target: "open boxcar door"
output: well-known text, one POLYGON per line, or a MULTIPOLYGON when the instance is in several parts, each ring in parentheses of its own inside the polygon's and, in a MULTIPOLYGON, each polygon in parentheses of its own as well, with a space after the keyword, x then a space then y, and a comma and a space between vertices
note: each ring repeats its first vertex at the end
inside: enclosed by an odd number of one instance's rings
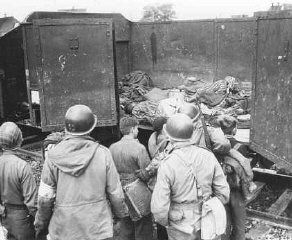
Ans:
POLYGON ((291 55, 292 31, 292 18, 267 19, 257 19, 258 29, 256 68, 256 73, 253 82, 252 121, 250 141, 251 146, 254 150, 270 160, 276 163, 278 167, 286 169, 290 173, 292 173, 292 132, 291 128, 292 110, 291 104, 292 84, 292 62, 291 55))
POLYGON ((36 54, 38 59, 37 70, 36 72, 39 84, 39 89, 41 116, 41 126, 43 131, 50 131, 59 129, 64 126, 64 117, 67 109, 71 106, 77 104, 85 104, 91 108, 98 118, 98 126, 112 126, 117 124, 117 108, 115 90, 115 76, 113 50, 113 24, 111 20, 107 19, 86 19, 45 19, 33 21, 34 35, 34 39, 36 46, 36 54))

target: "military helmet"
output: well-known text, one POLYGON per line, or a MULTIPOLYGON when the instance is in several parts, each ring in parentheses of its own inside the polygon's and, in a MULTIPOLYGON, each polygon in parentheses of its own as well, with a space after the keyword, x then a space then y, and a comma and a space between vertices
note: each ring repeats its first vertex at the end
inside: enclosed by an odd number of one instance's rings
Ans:
POLYGON ((23 139, 21 130, 19 128, 15 123, 11 122, 4 122, 0 127, 0 147, 4 149, 13 149, 19 147, 22 143, 23 139))
POLYGON ((191 118, 193 122, 197 121, 199 119, 200 115, 200 111, 199 107, 193 104, 189 103, 187 103, 183 104, 178 110, 178 114, 179 113, 185 114, 191 118))
POLYGON ((74 105, 67 110, 65 117, 65 128, 66 132, 72 135, 85 135, 90 133, 95 127, 97 123, 97 119, 96 115, 93 114, 92 110, 88 107, 84 105, 74 105))
POLYGON ((193 125, 192 121, 189 116, 186 115, 181 113, 179 113, 172 116, 168 119, 166 124, 164 125, 163 129, 166 134, 170 139, 171 140, 181 142, 190 140, 192 136, 193 132, 193 125))

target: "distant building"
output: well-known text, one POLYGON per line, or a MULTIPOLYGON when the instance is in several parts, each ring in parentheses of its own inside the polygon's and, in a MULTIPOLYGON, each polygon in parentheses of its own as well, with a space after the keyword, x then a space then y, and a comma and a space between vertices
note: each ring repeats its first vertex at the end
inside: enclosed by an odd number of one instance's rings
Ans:
POLYGON ((281 6, 283 6, 283 10, 292 10, 292 4, 288 4, 286 3, 281 6))
POLYGON ((80 9, 72 7, 72 9, 59 9, 58 12, 63 12, 78 13, 86 13, 87 11, 87 9, 83 8, 85 9, 81 8, 78 8, 80 9))
POLYGON ((274 5, 273 2, 269 10, 267 11, 281 11, 282 10, 282 6, 278 3, 277 5, 274 5))
POLYGON ((12 30, 14 28, 19 24, 19 21, 13 17, 3 17, 5 18, 0 18, 0 37, 4 35, 8 32, 12 30))
POLYGON ((250 16, 243 14, 239 14, 241 15, 231 15, 231 18, 239 19, 242 18, 247 18, 250 16))
POLYGON ((292 17, 292 4, 284 4, 282 5, 278 4, 276 5, 272 4, 268 11, 262 11, 254 12, 254 17, 259 17, 263 18, 270 17, 292 17))

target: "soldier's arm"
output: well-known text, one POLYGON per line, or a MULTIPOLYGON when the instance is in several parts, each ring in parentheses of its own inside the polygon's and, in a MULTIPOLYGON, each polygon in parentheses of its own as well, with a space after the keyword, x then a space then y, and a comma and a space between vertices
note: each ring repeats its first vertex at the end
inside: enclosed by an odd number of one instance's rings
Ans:
POLYGON ((23 197, 24 197, 24 203, 27 207, 30 213, 30 215, 35 216, 35 215, 37 208, 36 204, 37 196, 37 189, 36 184, 31 168, 28 164, 25 164, 24 168, 23 168, 21 181, 23 197))
POLYGON ((212 182, 212 186, 213 194, 224 204, 225 204, 229 201, 230 189, 225 176, 223 172, 222 168, 216 159, 214 159, 215 163, 213 178, 212 182))
POLYGON ((158 170, 157 179, 152 196, 151 203, 151 211, 154 217, 155 221, 164 226, 166 226, 169 224, 168 219, 168 214, 170 206, 170 195, 171 191, 170 186, 170 177, 169 179, 167 168, 162 164, 158 170))
POLYGON ((139 168, 141 169, 145 169, 150 163, 150 159, 148 153, 146 149, 143 145, 140 145, 140 150, 137 157, 138 161, 139 168))
POLYGON ((122 218, 128 216, 128 209, 125 203, 124 195, 122 187, 120 182, 119 175, 114 164, 112 157, 109 151, 105 152, 107 166, 106 167, 106 179, 107 177, 106 186, 106 192, 109 199, 113 208, 114 213, 118 218, 122 218))
POLYGON ((210 137, 210 139, 212 143, 212 151, 215 153, 222 154, 226 154, 230 151, 231 147, 230 141, 226 137, 221 129, 222 128, 218 128, 208 127, 207 130, 210 137))
POLYGON ((43 232, 47 232, 47 230, 53 211, 56 194, 57 176, 57 170, 55 166, 47 159, 44 163, 41 178, 38 195, 38 209, 35 220, 35 225, 37 232, 38 233, 43 232))
POLYGON ((154 158, 155 153, 157 149, 156 149, 157 147, 156 142, 156 138, 155 140, 156 134, 154 133, 152 133, 148 141, 148 148, 151 158, 154 158))

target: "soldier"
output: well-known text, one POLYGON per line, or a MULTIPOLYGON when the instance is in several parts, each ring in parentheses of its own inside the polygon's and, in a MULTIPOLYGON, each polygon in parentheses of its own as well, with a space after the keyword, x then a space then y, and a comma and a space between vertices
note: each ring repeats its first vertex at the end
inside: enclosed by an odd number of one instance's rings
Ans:
POLYGON ((36 202, 37 192, 36 183, 32 173, 32 171, 28 163, 16 156, 14 150, 20 147, 23 139, 21 131, 16 124, 9 122, 1 124, 0 131, 0 145, 3 151, 3 154, 0 158, 0 202, 3 210, 1 216, 3 225, 8 231, 8 239, 15 240, 33 240, 35 235, 33 221, 36 210, 36 202))
POLYGON ((177 111, 180 113, 186 114, 188 116, 192 119, 193 123, 193 134, 192 139, 193 143, 199 146, 208 148, 216 154, 227 154, 230 150, 231 146, 229 141, 224 134, 221 129, 222 128, 216 128, 209 126, 206 125, 204 119, 202 118, 200 109, 195 105, 190 103, 186 103, 177 111))
POLYGON ((153 120, 153 129, 154 131, 151 135, 148 141, 148 148, 151 158, 154 158, 156 154, 164 150, 166 144, 165 141, 165 136, 162 131, 164 123, 165 124, 167 120, 167 118, 165 117, 159 117, 153 120), (165 143, 162 143, 163 142, 165 143))
POLYGON ((246 205, 245 201, 249 198, 251 193, 256 189, 256 185, 252 181, 253 175, 249 159, 247 159, 249 152, 248 146, 242 144, 234 138, 237 128, 237 121, 233 116, 223 115, 218 118, 218 122, 220 125, 222 130, 226 136, 230 141, 234 153, 230 156, 225 156, 223 163, 223 170, 227 176, 227 180, 231 189, 230 194, 230 201, 228 205, 230 213, 232 229, 230 239, 241 240, 245 240, 245 231, 246 211, 245 207, 246 205))
POLYGON ((221 167, 212 152, 200 147, 193 145, 192 141, 193 124, 190 118, 184 114, 176 114, 168 119, 167 123, 164 127, 164 130, 174 148, 162 162, 158 170, 157 180, 152 197, 151 206, 151 210, 156 221, 160 224, 167 227, 168 236, 170 240, 183 240, 200 239, 200 229, 202 209, 203 202, 215 196, 224 204, 228 202, 229 194, 229 188, 221 167))
POLYGON ((110 153, 108 149, 102 146, 89 136, 90 132, 95 128, 97 121, 96 116, 92 113, 91 109, 84 105, 76 105, 69 108, 65 117, 65 135, 62 141, 57 144, 54 148, 48 150, 47 157, 44 163, 39 191, 38 202, 39 208, 36 216, 35 225, 38 236, 46 234, 48 227, 48 235, 50 239, 68 239, 72 240, 89 239, 112 239, 113 235, 113 223, 111 210, 108 200, 109 200, 117 217, 122 218, 128 215, 128 210, 124 202, 124 196, 119 177, 114 164, 110 153))
MULTIPOLYGON (((123 135, 124 135, 122 139, 116 143, 112 144, 110 148, 113 158, 123 186, 134 182, 138 178, 136 172, 147 167, 150 162, 150 159, 147 152, 146 148, 139 142, 137 138, 138 132, 138 122, 135 118, 131 117, 123 117, 120 121, 120 129, 123 135)), ((152 220, 151 214, 142 217, 138 220, 128 217, 121 220, 120 225, 120 233, 116 239, 125 240, 133 239, 138 240, 152 240, 153 233, 152 220)), ((128 209, 133 209, 130 205, 128 209)), ((131 217, 131 210, 130 215, 131 217)))

